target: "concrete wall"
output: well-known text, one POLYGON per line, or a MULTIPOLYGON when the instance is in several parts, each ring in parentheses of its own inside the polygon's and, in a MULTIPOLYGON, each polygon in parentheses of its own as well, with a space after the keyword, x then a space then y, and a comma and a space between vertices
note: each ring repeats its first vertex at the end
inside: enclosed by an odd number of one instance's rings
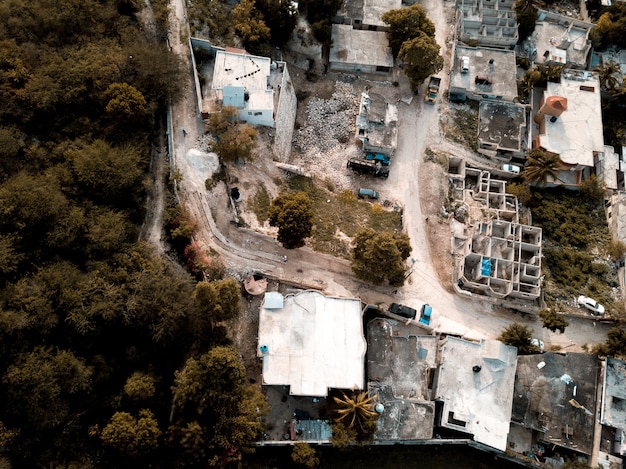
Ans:
POLYGON ((330 62, 330 70, 336 72, 341 72, 357 74, 359 73, 376 74, 381 74, 388 75, 389 71, 380 72, 376 70, 377 66, 359 64, 355 64, 338 62, 330 62))
POLYGON ((274 141, 273 152, 275 157, 278 161, 287 162, 291 151, 291 146, 297 109, 297 99, 293 85, 286 64, 284 64, 283 78, 280 91, 279 98, 275 120, 275 127, 276 131, 274 141))

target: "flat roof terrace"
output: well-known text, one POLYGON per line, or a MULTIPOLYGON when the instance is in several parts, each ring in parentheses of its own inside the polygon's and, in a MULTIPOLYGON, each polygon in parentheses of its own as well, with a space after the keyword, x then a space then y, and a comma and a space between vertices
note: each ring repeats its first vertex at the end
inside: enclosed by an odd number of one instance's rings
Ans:
POLYGON ((366 345, 363 335, 361 301, 357 299, 327 297, 316 291, 306 291, 297 294, 285 296, 282 308, 271 309, 261 306, 259 322, 259 344, 258 355, 263 361, 263 385, 290 385, 290 394, 302 396, 327 396, 329 388, 348 389, 364 389, 364 360, 366 345))

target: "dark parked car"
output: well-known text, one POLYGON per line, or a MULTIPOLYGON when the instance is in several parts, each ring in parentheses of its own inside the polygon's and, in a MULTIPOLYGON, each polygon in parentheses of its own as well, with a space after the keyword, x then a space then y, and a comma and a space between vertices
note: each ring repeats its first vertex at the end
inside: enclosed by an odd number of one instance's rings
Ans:
POLYGON ((389 311, 394 314, 411 319, 415 319, 416 315, 417 315, 417 311, 413 308, 395 303, 393 303, 390 307, 389 311))

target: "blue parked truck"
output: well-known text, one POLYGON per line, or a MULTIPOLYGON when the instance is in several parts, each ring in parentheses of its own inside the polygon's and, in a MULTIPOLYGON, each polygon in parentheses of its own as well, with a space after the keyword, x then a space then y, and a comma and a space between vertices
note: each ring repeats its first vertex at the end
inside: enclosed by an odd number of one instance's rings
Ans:
POLYGON ((391 162, 390 157, 384 154, 380 153, 377 153, 370 152, 366 153, 365 159, 369 161, 379 162, 384 166, 389 166, 391 162))

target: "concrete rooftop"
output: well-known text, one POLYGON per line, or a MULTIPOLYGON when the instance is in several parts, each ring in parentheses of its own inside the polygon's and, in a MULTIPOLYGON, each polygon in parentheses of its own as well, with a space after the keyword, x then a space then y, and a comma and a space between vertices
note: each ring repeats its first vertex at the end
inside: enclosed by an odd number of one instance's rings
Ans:
POLYGON ((551 96, 559 96, 567 98, 567 108, 559 118, 552 122, 549 117, 545 119, 543 131, 539 136, 539 142, 541 147, 548 151, 559 155, 562 162, 571 165, 594 166, 594 152, 604 152, 604 146, 599 79, 596 72, 572 70, 563 70, 560 83, 548 82, 544 96, 544 100, 551 96))
MULTIPOLYGON (((220 50, 216 52, 213 74, 212 88, 222 94, 225 87, 236 87, 245 89, 249 97, 246 107, 250 109, 274 109, 274 93, 272 87, 268 86, 272 61, 266 57, 253 56, 248 54, 234 53, 220 50)), ((224 106, 231 103, 224 102, 224 106)))
POLYGON ((447 337, 442 348, 440 365, 435 392, 435 399, 443 403, 441 426, 453 429, 473 435, 473 440, 505 452, 510 424, 517 351, 515 347, 505 345, 498 341, 483 341, 476 343, 452 337, 447 337))
POLYGON ((350 299, 327 297, 316 291, 306 291, 301 293, 285 296, 283 309, 268 309, 261 307, 259 323, 259 348, 257 354, 263 359, 263 385, 290 385, 290 394, 304 396, 326 396, 329 388, 349 389, 353 388, 364 389, 364 360, 366 345, 363 335, 361 303, 359 299, 350 299))
POLYGON ((353 29, 351 25, 332 24, 332 43, 329 56, 329 62, 341 62, 351 64, 359 64, 392 68, 394 63, 385 32, 377 31, 359 30, 353 29))
POLYGON ((597 356, 579 353, 560 354, 554 353, 518 356, 517 372, 513 402, 513 413, 512 420, 526 428, 539 434, 540 440, 546 443, 566 447, 590 455, 593 443, 596 401, 597 356), (576 402, 585 409, 575 407, 576 402))
MULTIPOLYGON (((406 330, 396 326, 396 320, 377 318, 368 323, 367 328, 368 347, 367 362, 370 395, 379 395, 375 402, 383 404, 385 409, 378 421, 377 440, 397 440, 430 439, 433 433, 434 413, 434 404, 431 399, 432 375, 436 367, 437 358, 438 338, 433 336, 408 335, 406 330)), ((416 335, 420 330, 414 327, 416 335)))
POLYGON ((507 102, 491 100, 481 100, 479 110, 478 138, 482 142, 494 145, 497 145, 498 149, 512 151, 520 151, 521 143, 523 137, 522 132, 526 125, 526 112, 524 106, 507 102))
POLYGON ((483 94, 496 97, 501 95, 504 99, 511 100, 517 96, 517 86, 516 77, 517 69, 514 51, 510 50, 481 47, 475 48, 458 45, 455 47, 454 62, 450 77, 450 88, 467 90, 479 95, 483 94), (475 79, 477 75, 489 76, 492 81, 491 85, 476 84, 475 79), (461 73, 461 59, 464 55, 469 57, 469 72, 461 73), (494 63, 489 63, 491 59, 494 63))

